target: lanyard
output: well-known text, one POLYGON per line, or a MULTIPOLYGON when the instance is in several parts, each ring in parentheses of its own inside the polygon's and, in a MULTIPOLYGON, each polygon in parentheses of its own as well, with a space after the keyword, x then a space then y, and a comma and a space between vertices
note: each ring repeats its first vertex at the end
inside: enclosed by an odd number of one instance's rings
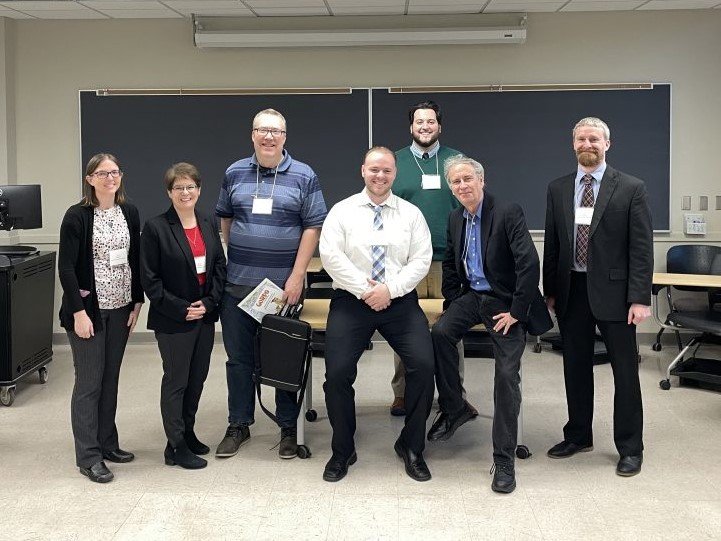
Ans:
MULTIPOLYGON (((418 161, 418 160, 413 152, 411 152, 412 155, 416 163, 420 170, 422 175, 423 175, 427 174, 425 172, 418 161)), ((439 176, 439 174, 438 153, 435 154, 436 168, 436 175, 439 176)))
MULTIPOLYGON (((258 164, 256 171, 256 190, 253 196, 255 198, 262 199, 259 194, 259 176, 260 164, 258 164)), ((270 196, 268 199, 272 199, 273 197, 277 177, 278 167, 280 165, 280 161, 277 167, 276 165, 273 183, 270 196)))

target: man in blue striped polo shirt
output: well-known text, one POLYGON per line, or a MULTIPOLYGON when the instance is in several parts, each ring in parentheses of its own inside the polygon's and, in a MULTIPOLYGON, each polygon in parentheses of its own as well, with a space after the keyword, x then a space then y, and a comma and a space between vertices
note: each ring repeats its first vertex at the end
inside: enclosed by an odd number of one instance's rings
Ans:
MULTIPOLYGON (((229 457, 236 454, 240 446, 250 438, 249 426, 254 422, 255 395, 252 375, 255 365, 254 341, 258 322, 237 306, 265 277, 284 289, 284 296, 289 303, 298 303, 303 291, 306 269, 318 243, 320 229, 327 214, 327 210, 318 179, 311 167, 292 158, 284 148, 286 137, 286 120, 280 113, 272 109, 266 109, 255 115, 251 136, 255 151, 253 156, 234 162, 226 171, 215 212, 220 217, 222 234, 228 248, 227 280, 220 314, 225 349, 228 356, 226 371, 228 389, 229 427, 216 452, 217 457, 229 457)), ((276 414, 281 431, 280 458, 293 458, 297 455, 296 428, 297 410, 294 393, 276 389, 276 414)))

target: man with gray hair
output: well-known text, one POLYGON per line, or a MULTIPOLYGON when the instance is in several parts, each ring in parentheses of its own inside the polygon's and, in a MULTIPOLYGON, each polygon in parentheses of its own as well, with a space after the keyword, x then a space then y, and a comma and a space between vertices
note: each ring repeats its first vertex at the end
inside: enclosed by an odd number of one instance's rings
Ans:
POLYGON ((473 159, 458 155, 445 160, 444 173, 451 190, 462 206, 450 213, 447 230, 447 248, 443 265, 443 280, 444 312, 432 329, 440 413, 428 433, 429 441, 446 440, 463 424, 473 417, 462 395, 457 342, 473 326, 483 323, 489 331, 495 359, 493 444, 494 477, 491 487, 495 492, 510 493, 516 486, 514 465, 520 404, 520 364, 526 341, 526 332, 532 303, 542 303, 538 286, 540 275, 539 259, 526 224, 523 211, 518 204, 503 204, 485 191, 483 166, 473 159))
POLYGON ((644 182, 606 165, 605 156, 610 146, 610 132, 606 123, 596 117, 587 117, 578 122, 573 130, 573 146, 578 162, 577 171, 550 182, 548 189, 544 250, 543 285, 548 307, 556 313, 563 342, 564 376, 569 419, 563 430, 564 439, 548 451, 548 457, 560 459, 593 449, 592 426, 594 393, 593 362, 595 330, 598 325, 607 347, 614 375, 614 441, 620 457, 615 473, 622 476, 633 476, 641 471, 643 415, 637 356, 636 326, 650 315, 653 263, 653 243, 650 211, 644 182))

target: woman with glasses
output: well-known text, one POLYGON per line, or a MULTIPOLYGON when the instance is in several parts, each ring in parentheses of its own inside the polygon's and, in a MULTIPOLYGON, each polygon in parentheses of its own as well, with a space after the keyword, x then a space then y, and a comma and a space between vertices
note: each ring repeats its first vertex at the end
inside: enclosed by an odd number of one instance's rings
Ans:
POLYGON ((102 153, 92 157, 87 164, 82 200, 68 209, 61 224, 58 260, 59 277, 63 290, 60 318, 61 325, 67 332, 72 352, 75 371, 75 381, 71 404, 71 421, 75 441, 76 461, 81 473, 96 482, 104 483, 113 480, 113 474, 106 466, 104 460, 120 463, 133 461, 134 455, 120 448, 115 420, 119 374, 126 343, 136 324, 144 298, 140 282, 139 261, 140 223, 137 209, 127 202, 122 180, 123 172, 117 159, 112 154, 102 153))
POLYGON ((176 163, 168 169, 164 178, 165 187, 172 204, 166 212, 146 222, 142 233, 141 250, 142 284, 150 303, 147 328, 154 330, 163 365, 160 406, 163 423, 168 442, 164 453, 166 465, 178 465, 189 470, 206 467, 207 461, 197 456, 207 454, 210 448, 198 440, 194 430, 195 418, 204 383, 208 374, 220 299, 222 295, 226 274, 226 263, 218 228, 213 219, 195 209, 201 189, 201 180, 198 170, 189 163, 176 163))

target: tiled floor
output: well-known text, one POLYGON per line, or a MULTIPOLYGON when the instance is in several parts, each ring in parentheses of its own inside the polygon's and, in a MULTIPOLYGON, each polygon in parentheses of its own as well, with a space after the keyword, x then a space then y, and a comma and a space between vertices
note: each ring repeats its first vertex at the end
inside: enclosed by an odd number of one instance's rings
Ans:
MULTIPOLYGON (((307 440, 313 451, 312 459, 281 461, 273 448, 279 433, 258 410, 250 442, 233 458, 222 460, 211 457, 208 468, 196 472, 163 466, 162 453, 165 444, 158 406, 161 369, 155 345, 130 345, 123 367, 119 397, 118 424, 122 447, 137 453, 135 462, 111 466, 117 478, 107 486, 91 483, 76 470, 68 415, 73 373, 68 346, 56 346, 48 383, 41 386, 33 376, 19 386, 15 405, 0 410, 0 539, 413 539, 620 539, 721 539, 721 393, 674 387, 668 392, 659 390, 659 358, 664 368, 674 349, 670 345, 657 354, 644 345, 641 372, 645 406, 645 461, 641 475, 626 479, 614 475, 616 457, 610 430, 611 381, 609 365, 596 367, 595 451, 565 460, 550 460, 544 451, 560 439, 565 410, 560 356, 551 352, 525 354, 524 383, 525 442, 534 454, 529 460, 517 461, 518 488, 512 495, 497 495, 489 489, 492 363, 482 359, 467 360, 466 375, 469 398, 481 411, 481 417, 459 430, 450 442, 429 445, 425 454, 434 479, 426 484, 411 481, 391 448, 403 420, 388 416, 392 363, 387 346, 379 343, 360 363, 356 390, 358 421, 357 448, 359 459, 342 482, 332 484, 322 481, 321 474, 329 455, 330 431, 322 398, 323 360, 318 358, 313 380, 319 420, 307 426, 307 440)), ((226 428, 226 394, 222 344, 217 344, 196 427, 200 438, 215 448, 226 428)))

